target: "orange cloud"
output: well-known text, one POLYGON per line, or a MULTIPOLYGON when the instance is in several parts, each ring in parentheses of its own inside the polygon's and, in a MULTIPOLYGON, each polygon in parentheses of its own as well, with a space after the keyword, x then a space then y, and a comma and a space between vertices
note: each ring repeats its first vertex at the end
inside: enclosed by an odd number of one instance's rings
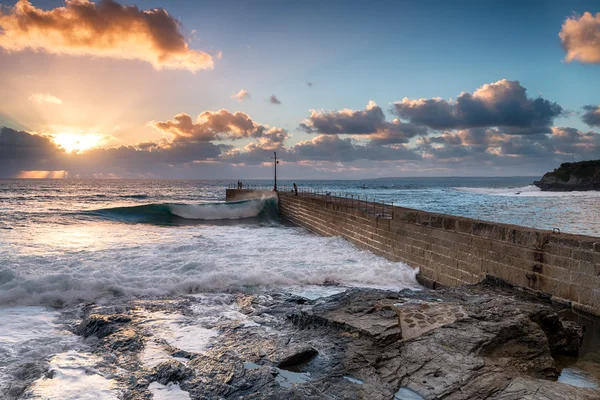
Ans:
POLYGON ((228 139, 233 140, 251 137, 257 138, 264 137, 273 136, 277 133, 267 126, 253 121, 250 116, 242 112, 236 112, 232 113, 225 109, 217 111, 203 111, 194 122, 190 115, 184 113, 178 114, 171 120, 167 121, 151 121, 150 125, 163 132, 175 136, 174 141, 202 141, 223 140, 228 139))
POLYGON ((563 47, 567 53, 565 59, 568 62, 578 60, 583 63, 600 63, 600 12, 594 15, 589 12, 586 12, 580 17, 575 16, 567 19, 563 24, 559 36, 562 41, 563 47))
POLYGON ((59 7, 46 11, 35 7, 27 0, 19 0, 15 6, 4 11, 0 10, 0 47, 11 52, 21 51, 28 49, 56 54, 62 54, 80 56, 86 55, 100 57, 141 60, 152 64, 155 69, 185 69, 193 72, 213 67, 213 57, 207 53, 190 49, 180 30, 180 23, 163 9, 140 10, 135 6, 123 6, 111 0, 102 0, 95 4, 87 0, 65 0, 65 7, 59 7))

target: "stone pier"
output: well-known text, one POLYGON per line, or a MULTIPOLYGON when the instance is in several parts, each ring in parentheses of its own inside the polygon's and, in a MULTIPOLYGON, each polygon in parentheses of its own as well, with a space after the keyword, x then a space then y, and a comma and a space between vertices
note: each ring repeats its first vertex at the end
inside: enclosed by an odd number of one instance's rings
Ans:
MULTIPOLYGON (((513 285, 533 290, 550 296, 558 301, 570 303, 573 308, 600 316, 600 237, 568 234, 427 212, 394 206, 360 202, 354 199, 302 192, 297 196, 289 192, 278 192, 281 217, 292 223, 324 236, 341 236, 357 246, 394 261, 400 261, 419 269, 419 280, 427 287, 455 286, 480 282, 487 276, 499 278, 513 285)), ((260 196, 260 191, 228 190, 227 199, 247 198, 260 196)))

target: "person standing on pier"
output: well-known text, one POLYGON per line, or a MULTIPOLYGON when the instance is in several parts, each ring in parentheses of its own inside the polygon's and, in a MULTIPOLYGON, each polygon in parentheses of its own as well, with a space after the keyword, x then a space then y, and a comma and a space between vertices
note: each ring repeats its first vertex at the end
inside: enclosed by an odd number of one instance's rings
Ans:
POLYGON ((296 196, 298 195, 298 187, 296 183, 293 183, 293 189, 296 196))

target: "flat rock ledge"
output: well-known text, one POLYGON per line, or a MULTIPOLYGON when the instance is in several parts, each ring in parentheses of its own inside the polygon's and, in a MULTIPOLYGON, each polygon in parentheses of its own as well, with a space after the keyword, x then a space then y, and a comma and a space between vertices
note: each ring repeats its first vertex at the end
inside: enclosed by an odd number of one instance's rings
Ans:
POLYGON ((149 384, 156 382, 164 385, 175 383, 193 399, 398 399, 407 394, 416 399, 600 399, 600 391, 556 382, 559 372, 555 358, 564 355, 576 355, 581 344, 582 333, 579 325, 560 319, 557 307, 514 290, 485 283, 477 285, 433 291, 386 291, 370 289, 352 289, 330 297, 312 300, 284 293, 220 295, 217 303, 196 297, 162 300, 132 301, 120 307, 89 305, 82 310, 82 320, 74 330, 88 341, 103 361, 96 368, 118 382, 124 400, 152 399, 149 384), (202 351, 194 352, 183 350, 167 340, 163 345, 169 359, 150 366, 143 362, 144 349, 157 341, 149 327, 156 312, 181 315, 191 321, 201 318, 203 328, 219 332, 202 351), (217 310, 211 318, 201 315, 203 309, 217 310), (219 308, 230 310, 225 319, 219 308), (237 317, 231 318, 231 310, 235 310, 237 317))

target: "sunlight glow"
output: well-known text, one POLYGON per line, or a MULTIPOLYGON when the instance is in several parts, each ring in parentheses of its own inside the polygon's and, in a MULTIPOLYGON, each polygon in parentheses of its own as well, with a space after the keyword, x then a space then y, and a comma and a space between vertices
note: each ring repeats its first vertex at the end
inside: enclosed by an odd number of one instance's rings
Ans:
POLYGON ((54 134, 52 139, 54 143, 64 149, 68 153, 80 153, 95 147, 97 147, 102 144, 105 140, 103 136, 96 134, 87 134, 65 133, 54 134))
POLYGON ((62 170, 50 171, 41 171, 32 170, 28 171, 23 171, 16 177, 23 179, 61 179, 67 177, 67 171, 62 170))

